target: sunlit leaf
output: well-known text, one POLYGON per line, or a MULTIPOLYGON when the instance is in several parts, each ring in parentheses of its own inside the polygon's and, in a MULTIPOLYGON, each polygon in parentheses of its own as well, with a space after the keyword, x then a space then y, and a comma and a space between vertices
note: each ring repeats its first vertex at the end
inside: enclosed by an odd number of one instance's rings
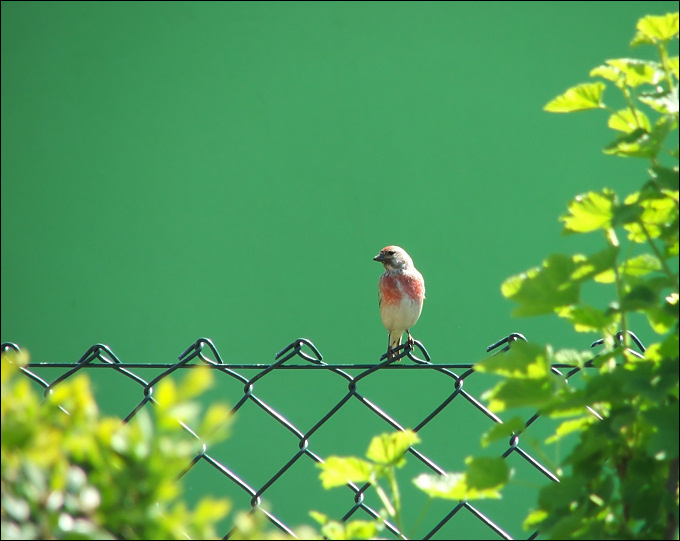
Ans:
POLYGON ((338 486, 342 486, 351 481, 360 483, 370 481, 374 470, 371 462, 354 457, 347 457, 329 456, 324 463, 318 464, 322 470, 320 477, 323 487, 327 489, 338 486))
POLYGON ((392 433, 385 433, 373 438, 369 446, 366 457, 376 463, 383 465, 400 465, 403 463, 404 455, 408 448, 421 441, 416 433, 407 430, 403 432, 399 431, 392 433))
POLYGON ((651 272, 657 271, 661 269, 661 264, 657 257, 650 254, 641 254, 625 261, 621 265, 619 271, 620 275, 633 276, 643 276, 651 272))
POLYGON ((231 410, 225 404, 212 404, 206 411, 201 422, 200 428, 198 432, 201 437, 209 441, 222 440, 228 436, 232 420, 231 410))
POLYGON ((645 194, 639 192, 635 192, 626 198, 626 204, 638 204, 643 210, 639 218, 639 222, 635 222, 623 225, 629 234, 629 239, 639 243, 647 242, 647 235, 653 239, 659 237, 668 228, 672 228, 677 232, 678 210, 677 204, 672 199, 661 194, 656 194, 650 197, 645 194))
POLYGON ((595 279, 603 273, 615 267, 618 250, 616 247, 610 245, 604 249, 589 256, 579 254, 575 254, 572 259, 576 266, 571 275, 571 280, 578 282, 583 282, 591 279, 595 279))
POLYGON ((678 35, 678 12, 657 16, 649 15, 640 19, 636 25, 637 33, 631 43, 632 47, 643 44, 650 44, 669 41, 678 35))
POLYGON ((518 303, 517 307, 511 312, 516 316, 530 316, 553 313, 556 308, 577 303, 579 298, 579 285, 571 280, 571 276, 577 265, 570 256, 556 253, 544 261, 541 267, 536 267, 518 275, 509 278, 501 285, 501 291, 504 296, 518 303))
POLYGON ((605 154, 627 157, 648 158, 653 158, 658 154, 661 149, 669 131, 677 126, 676 120, 672 117, 667 115, 659 118, 653 127, 651 131, 639 128, 618 138, 618 139, 606 146, 603 150, 605 154))
POLYGON ((621 79, 622 80, 624 76, 621 71, 614 67, 609 65, 600 65, 590 71, 589 75, 592 77, 598 76, 610 81, 616 83, 621 79))
MULTIPOLYGON (((647 105, 655 111, 661 114, 668 115, 677 115, 678 111, 678 87, 676 86, 671 91, 665 90, 659 90, 641 93, 638 97, 639 101, 647 105)), ((640 126, 650 130, 649 126, 640 126)))
POLYGON ((541 379, 546 377, 550 372, 549 352, 541 345, 516 340, 512 345, 509 351, 503 354, 492 356, 475 365, 475 371, 496 374, 511 378, 528 379, 541 379))
POLYGON ((572 232, 583 233, 611 227, 611 222, 613 215, 613 209, 614 203, 609 195, 596 192, 587 192, 589 193, 579 195, 569 204, 568 208, 569 214, 560 218, 565 224, 565 230, 572 232))
POLYGON ((541 380, 523 379, 512 379, 503 381, 490 390, 482 394, 482 399, 488 402, 489 409, 494 412, 501 412, 514 407, 533 406, 531 407, 539 408, 551 401, 555 392, 555 387, 553 381, 546 378, 541 380))
POLYGON ((626 133, 630 133, 636 129, 641 128, 649 131, 651 128, 648 117, 642 111, 635 111, 635 114, 629 109, 623 109, 611 115, 608 121, 608 126, 612 129, 626 133))
POLYGON ((345 524, 345 539, 352 540, 372 539, 376 536, 380 529, 379 524, 375 521, 353 520, 345 524))
POLYGON ((200 395, 211 387, 213 383, 213 374, 209 368, 201 366, 188 371, 189 373, 181 383, 178 390, 179 400, 187 400, 192 399, 200 395))
POLYGON ((550 444, 555 443, 570 434, 577 431, 581 431, 594 422, 596 419, 593 415, 585 416, 565 421, 560 424, 553 435, 546 439, 546 444, 550 444))
POLYGON ((619 70, 624 76, 626 85, 634 88, 643 84, 655 85, 664 78, 664 73, 660 65, 656 62, 637 59, 622 58, 607 60, 607 64, 619 70))
POLYGON ((572 112, 599 108, 603 108, 602 99, 602 95, 605 89, 605 85, 600 82, 595 83, 586 83, 568 89, 565 93, 558 96, 544 106, 544 110, 549 112, 562 113, 572 112))
POLYGON ((441 476, 433 474, 422 474, 414 479, 414 484, 420 489, 433 498, 439 498, 449 500, 497 499, 501 497, 500 490, 502 484, 487 488, 478 488, 469 486, 466 474, 462 473, 449 473, 445 476, 441 476))
POLYGON ((414 479, 414 484, 431 497, 438 498, 456 500, 461 500, 465 498, 467 494, 467 487, 465 474, 461 473, 449 473, 445 476, 441 476, 434 474, 421 474, 414 479))

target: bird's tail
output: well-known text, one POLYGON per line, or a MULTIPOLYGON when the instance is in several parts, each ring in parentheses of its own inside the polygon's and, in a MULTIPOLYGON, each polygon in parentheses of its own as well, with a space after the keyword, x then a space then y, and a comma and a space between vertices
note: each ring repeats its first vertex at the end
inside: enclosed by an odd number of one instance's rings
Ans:
POLYGON ((389 350, 392 351, 399 347, 401 345, 402 333, 389 333, 389 350))

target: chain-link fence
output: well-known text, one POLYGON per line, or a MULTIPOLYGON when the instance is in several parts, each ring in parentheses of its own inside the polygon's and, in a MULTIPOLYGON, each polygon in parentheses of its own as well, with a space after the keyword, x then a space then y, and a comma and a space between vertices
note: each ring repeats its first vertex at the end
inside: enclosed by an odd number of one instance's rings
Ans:
MULTIPOLYGON (((422 343, 416 341, 412 349, 407 343, 401 347, 396 358, 382 357, 378 364, 327 364, 313 343, 306 339, 295 340, 276 355, 273 364, 240 364, 226 363, 211 340, 202 337, 184 351, 175 363, 123 363, 110 348, 102 344, 93 345, 76 363, 47 363, 33 362, 20 370, 48 393, 61 382, 83 370, 101 369, 118 372, 124 379, 107 378, 112 386, 126 379, 138 388, 141 397, 124 417, 126 423, 141 410, 154 402, 154 385, 179 370, 206 365, 219 374, 218 389, 229 389, 223 394, 233 405, 233 413, 238 417, 248 411, 248 424, 261 426, 260 432, 274 431, 272 422, 285 433, 275 441, 266 438, 242 447, 254 462, 258 459, 256 450, 268 446, 276 448, 277 456, 264 458, 265 463, 254 475, 253 467, 243 468, 226 449, 200 444, 200 450, 181 476, 185 476, 204 465, 209 467, 211 477, 218 476, 225 480, 231 496, 255 513, 263 513, 271 523, 284 532, 295 536, 292 523, 277 513, 277 504, 299 501, 301 505, 311 505, 298 495, 308 490, 297 478, 302 462, 317 466, 330 454, 328 444, 318 445, 320 432, 349 409, 350 430, 361 432, 361 426, 381 428, 382 432, 410 429, 422 435, 449 411, 457 408, 456 420, 478 414, 473 421, 483 431, 502 420, 479 401, 471 383, 477 373, 473 364, 434 364, 422 343), (306 372, 322 373, 340 382, 322 390, 327 399, 317 402, 318 412, 306 405, 304 419, 293 422, 291 412, 275 408, 267 398, 267 387, 263 382, 274 380, 287 371, 294 381, 306 372), (410 407, 410 415, 394 414, 372 397, 378 387, 368 383, 395 371, 408 373, 409 381, 416 382, 418 374, 436 378, 443 384, 424 383, 421 394, 403 399, 423 403, 426 409, 410 407), (56 371, 62 372, 50 382, 44 373, 56 371), (152 369, 158 374, 148 379, 139 374, 152 369), (277 491, 276 486, 284 484, 286 489, 277 491), (409 417, 407 423, 398 416, 409 417)), ((456 520, 477 521, 479 538, 513 539, 503 517, 493 518, 475 501, 447 502, 426 516, 432 522, 424 524, 419 539, 449 539, 456 520)), ((528 416, 522 434, 515 434, 498 451, 505 459, 519 460, 544 480, 558 482, 558 476, 545 463, 545 457, 521 444, 541 416, 535 413, 528 416)), ((379 517, 379 500, 370 497, 370 482, 360 486, 349 482, 347 492, 332 504, 343 506, 334 513, 344 521, 379 517)), ((421 470, 441 474, 461 467, 451 459, 454 445, 443 445, 429 454, 413 447, 407 452, 421 470)), ((486 348, 490 354, 503 354, 514 340, 526 340, 520 333, 513 333, 486 348)), ((572 365, 556 365, 550 367, 555 376, 569 382, 581 369, 572 365)), ((407 539, 407 535, 387 520, 385 533, 397 539, 407 539)), ((293 399, 302 398, 310 389, 287 384, 293 399)), ((15 343, 4 343, 1 350, 20 349, 15 343)), ((333 442, 341 448, 347 437, 339 435, 333 442)), ((645 350, 636 336, 630 333, 640 350, 645 350)), ((187 425, 187 434, 199 438, 187 425)), ((233 535, 233 528, 225 533, 225 539, 233 535)), ((527 538, 534 539, 539 532, 533 532, 527 538)), ((237 431, 229 440, 240 438, 237 431)), ((455 436, 456 426, 449 429, 455 436)))

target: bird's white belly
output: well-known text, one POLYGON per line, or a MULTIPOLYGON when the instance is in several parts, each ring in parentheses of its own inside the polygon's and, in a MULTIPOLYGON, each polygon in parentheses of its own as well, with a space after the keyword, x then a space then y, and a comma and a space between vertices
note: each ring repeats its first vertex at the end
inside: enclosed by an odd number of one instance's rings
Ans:
POLYGON ((381 314, 383 325, 391 332, 404 332, 416 323, 422 311, 422 302, 419 302, 407 296, 406 296, 397 304, 384 305, 381 310, 381 314))

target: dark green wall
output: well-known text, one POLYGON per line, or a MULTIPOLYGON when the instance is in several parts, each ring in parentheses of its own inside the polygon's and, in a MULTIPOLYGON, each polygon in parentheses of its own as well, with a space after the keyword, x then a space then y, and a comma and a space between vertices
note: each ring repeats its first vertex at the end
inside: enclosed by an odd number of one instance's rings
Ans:
MULTIPOLYGON (((387 243, 406 247, 427 282, 427 298, 421 319, 412 331, 437 362, 476 362, 488 344, 512 331, 559 346, 587 348, 595 336, 575 334, 551 318, 514 320, 499 288, 504 278, 533 266, 552 252, 595 252, 601 239, 563 238, 557 218, 577 192, 609 186, 623 193, 640 183, 646 164, 605 156, 600 149, 610 140, 604 112, 564 116, 544 113, 541 106, 570 86, 587 80, 589 70, 608 58, 652 53, 628 48, 638 17, 677 10, 677 2, 466 2, 375 2, 75 3, 2 2, 2 322, 1 337, 28 349, 34 361, 73 362, 94 342, 108 343, 124 362, 171 362, 199 336, 211 337, 227 362, 266 363, 295 337, 311 338, 330 363, 372 363, 385 351, 386 335, 378 315, 376 286, 381 267, 371 259, 387 243)), ((295 417, 295 404, 323 402, 328 391, 318 381, 302 391, 311 402, 292 400, 286 414, 295 417)), ((409 402, 407 381, 399 393, 377 384, 376 396, 409 402)), ((272 401, 291 399, 290 387, 267 383, 272 401)), ((643 322, 636 331, 643 339, 650 332, 643 322)), ((303 512, 292 523, 308 521, 303 512)))

